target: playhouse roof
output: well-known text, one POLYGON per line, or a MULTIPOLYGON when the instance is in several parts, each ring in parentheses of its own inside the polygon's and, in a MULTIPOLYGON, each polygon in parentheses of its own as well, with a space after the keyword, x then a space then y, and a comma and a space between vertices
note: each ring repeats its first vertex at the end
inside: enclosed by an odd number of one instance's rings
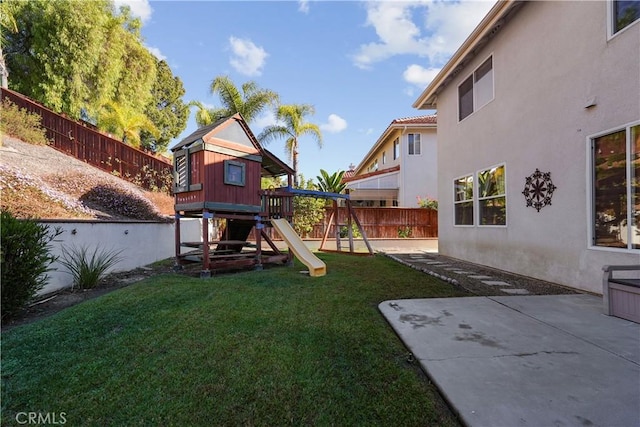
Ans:
POLYGON ((294 175, 293 169, 269 151, 263 148, 241 115, 238 113, 235 115, 221 119, 211 124, 198 129, 171 148, 172 152, 182 149, 188 148, 191 146, 203 143, 205 138, 210 134, 216 133, 218 128, 223 124, 233 120, 237 122, 244 131, 254 147, 258 150, 262 158, 262 176, 271 176, 275 177, 285 175, 294 175))

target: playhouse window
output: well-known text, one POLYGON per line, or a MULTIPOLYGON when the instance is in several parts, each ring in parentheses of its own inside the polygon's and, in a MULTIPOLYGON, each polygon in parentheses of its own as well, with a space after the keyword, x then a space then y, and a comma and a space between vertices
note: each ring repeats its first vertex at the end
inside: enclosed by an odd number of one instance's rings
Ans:
POLYGON ((175 156, 175 185, 176 191, 186 191, 188 187, 188 178, 187 155, 175 156))
POLYGON ((226 184, 240 186, 245 186, 245 181, 246 175, 245 164, 241 162, 229 160, 225 160, 224 163, 224 183, 226 184))
POLYGON ((640 191, 638 171, 640 170, 640 124, 636 124, 596 137, 592 139, 593 212, 592 241, 595 246, 625 249, 640 249, 640 191))

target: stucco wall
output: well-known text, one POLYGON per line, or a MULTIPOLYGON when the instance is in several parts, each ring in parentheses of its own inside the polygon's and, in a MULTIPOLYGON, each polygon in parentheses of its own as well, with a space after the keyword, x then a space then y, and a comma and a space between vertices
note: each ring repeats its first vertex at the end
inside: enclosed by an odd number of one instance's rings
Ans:
MULTIPOLYGON (((122 260, 109 271, 127 271, 175 256, 174 223, 138 222, 119 222, 85 221, 76 222, 62 221, 47 221, 42 223, 48 226, 52 230, 59 227, 62 232, 51 244, 51 254, 58 256, 62 254, 62 246, 68 249, 77 248, 87 248, 91 256, 97 247, 99 253, 103 251, 121 251, 122 260)), ((72 285, 72 277, 64 266, 55 261, 50 267, 58 269, 48 273, 50 277, 46 286, 38 293, 46 294, 72 285)), ((201 221, 196 219, 181 219, 181 236, 183 241, 201 241, 201 221)))
POLYGON ((588 240, 590 226, 588 168, 589 151, 586 145, 590 135, 622 126, 640 119, 640 26, 638 22, 613 38, 607 39, 607 2, 528 2, 456 77, 438 97, 439 249, 442 254, 594 292, 601 293, 602 266, 606 264, 627 264, 640 262, 640 251, 617 251, 592 248, 588 240), (454 227, 453 222, 453 179, 501 163, 506 164, 507 227, 454 227), (495 97, 492 101, 461 122, 457 121, 457 86, 492 54, 495 97), (523 192, 526 178, 537 169, 550 173, 556 189, 551 204, 538 212, 526 204, 523 192), (595 107, 585 108, 594 98, 595 107))
POLYGON ((401 141, 401 158, 404 157, 400 171, 400 186, 398 202, 400 207, 414 208, 418 206, 417 198, 429 197, 433 199, 438 199, 437 149, 436 130, 427 132, 423 131, 419 132, 411 130, 407 130, 402 136, 401 141), (420 133, 421 137, 421 154, 417 155, 408 155, 408 133, 420 133))

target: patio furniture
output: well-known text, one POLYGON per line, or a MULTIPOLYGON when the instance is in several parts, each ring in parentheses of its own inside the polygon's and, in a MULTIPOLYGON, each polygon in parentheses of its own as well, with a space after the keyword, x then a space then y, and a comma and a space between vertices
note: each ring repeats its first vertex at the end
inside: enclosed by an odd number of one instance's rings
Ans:
POLYGON ((640 264, 636 265, 605 265, 603 268, 604 273, 603 278, 603 294, 604 310, 605 314, 618 317, 638 323, 640 323, 640 277, 640 264), (637 278, 621 277, 614 273, 623 271, 628 272, 638 272, 637 278))

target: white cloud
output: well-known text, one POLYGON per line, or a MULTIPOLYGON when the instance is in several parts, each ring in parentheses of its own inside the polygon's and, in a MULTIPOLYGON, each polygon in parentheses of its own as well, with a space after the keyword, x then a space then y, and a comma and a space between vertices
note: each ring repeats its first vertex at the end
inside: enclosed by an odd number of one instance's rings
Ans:
POLYGON ((238 38, 231 36, 229 40, 232 52, 232 56, 230 59, 230 64, 239 72, 245 75, 252 76, 257 76, 261 75, 268 53, 261 47, 256 46, 251 40, 238 38))
POLYGON ((298 3, 299 4, 298 11, 307 14, 309 13, 309 1, 307 0, 299 0, 298 3))
POLYGON ((142 22, 145 23, 149 20, 153 11, 148 0, 114 0, 114 5, 117 12, 121 6, 129 6, 131 10, 132 15, 141 19, 142 22))
POLYGON ((404 71, 403 76, 404 80, 420 88, 424 88, 433 80, 440 70, 440 68, 436 68, 432 67, 426 68, 416 64, 412 64, 404 71))
POLYGON ((147 48, 158 60, 162 61, 167 59, 167 57, 161 53, 160 49, 155 47, 151 47, 147 46, 147 48))
POLYGON ((335 114, 329 114, 327 123, 320 125, 320 129, 327 132, 332 133, 339 133, 347 128, 347 124, 346 120, 335 114))
POLYGON ((389 2, 371 1, 366 4, 367 12, 366 25, 374 28, 378 38, 375 42, 364 44, 352 58, 356 66, 365 69, 371 68, 373 64, 400 54, 410 54, 426 57, 433 63, 440 65, 450 57, 486 14, 496 1, 467 1, 459 2, 445 1, 420 0, 403 2, 389 2))

